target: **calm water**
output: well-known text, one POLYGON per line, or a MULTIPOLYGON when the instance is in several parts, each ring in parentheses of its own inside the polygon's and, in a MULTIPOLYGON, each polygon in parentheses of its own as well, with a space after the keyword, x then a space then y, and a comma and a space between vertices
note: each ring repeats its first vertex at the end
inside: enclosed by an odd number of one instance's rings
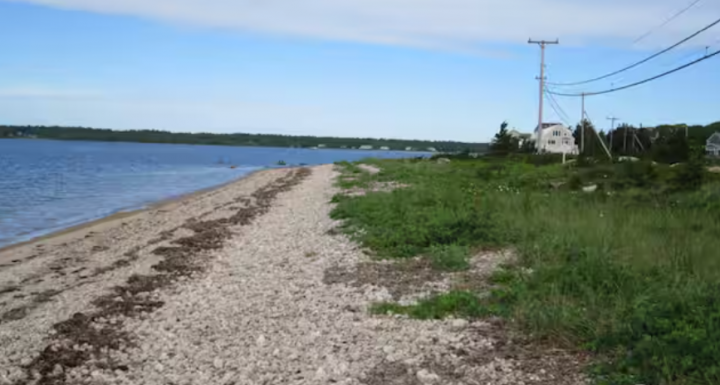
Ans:
POLYGON ((368 157, 397 158, 423 155, 422 153, 344 150, 313 150, 299 149, 151 144, 0 139, 0 246, 11 244, 119 212, 143 207, 149 203, 178 196, 231 181, 258 169, 273 167, 281 159, 289 165, 307 164, 312 165, 330 163, 341 160, 353 161, 368 157), (237 169, 231 169, 229 165, 236 165, 237 169))

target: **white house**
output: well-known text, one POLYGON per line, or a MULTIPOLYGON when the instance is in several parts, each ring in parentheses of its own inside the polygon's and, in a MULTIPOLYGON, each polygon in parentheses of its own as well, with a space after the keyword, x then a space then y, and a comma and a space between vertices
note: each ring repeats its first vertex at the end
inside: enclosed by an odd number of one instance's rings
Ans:
POLYGON ((709 137, 706 142, 706 155, 714 157, 720 157, 720 132, 716 132, 709 137))
MULTIPOLYGON (((578 154, 579 152, 578 146, 575 144, 575 140, 573 136, 573 131, 569 128, 559 123, 542 123, 542 132, 540 136, 540 144, 535 147, 542 152, 555 153, 578 154)), ((538 131, 537 126, 531 140, 537 143, 538 131)))
POLYGON ((380 150, 387 151, 391 150, 390 149, 389 147, 385 146, 384 146, 380 148, 380 150))
POLYGON ((363 145, 358 148, 361 150, 372 150, 373 148, 373 146, 371 145, 363 145))
POLYGON ((433 152, 437 152, 436 148, 432 147, 430 147, 426 149, 428 150, 426 151, 433 152))

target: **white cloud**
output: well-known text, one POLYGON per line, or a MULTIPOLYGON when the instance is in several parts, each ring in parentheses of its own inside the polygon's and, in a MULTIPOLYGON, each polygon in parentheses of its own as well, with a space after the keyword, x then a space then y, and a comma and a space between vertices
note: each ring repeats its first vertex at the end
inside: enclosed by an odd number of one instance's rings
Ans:
MULTIPOLYGON (((475 50, 486 51, 482 45, 509 42, 522 43, 530 37, 551 39, 557 37, 568 44, 585 44, 599 40, 632 39, 659 24, 674 12, 688 3, 676 0, 365 0, 11 0, 63 8, 135 16, 207 27, 259 32, 278 35, 471 51, 475 50)), ((700 8, 687 13, 648 39, 660 44, 688 34, 706 24, 720 12, 720 3, 704 1, 700 8)), ((713 39, 716 35, 699 40, 700 44, 713 39)))

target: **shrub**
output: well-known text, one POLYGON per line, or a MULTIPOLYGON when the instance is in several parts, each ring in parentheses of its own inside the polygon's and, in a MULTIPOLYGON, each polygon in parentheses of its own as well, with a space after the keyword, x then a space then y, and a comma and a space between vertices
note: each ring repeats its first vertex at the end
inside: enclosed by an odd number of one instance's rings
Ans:
POLYGON ((470 266, 468 261, 469 251, 468 246, 450 245, 438 245, 430 247, 429 256, 431 261, 436 269, 448 271, 456 271, 467 270, 470 266))
POLYGON ((617 178, 625 188, 629 186, 643 188, 652 186, 657 180, 658 174, 652 163, 648 161, 629 161, 618 164, 619 170, 617 174, 617 178))
POLYGON ((670 182, 671 189, 674 191, 691 191, 698 190, 702 185, 705 179, 707 171, 703 162, 696 160, 692 160, 688 162, 676 167, 676 170, 670 182))

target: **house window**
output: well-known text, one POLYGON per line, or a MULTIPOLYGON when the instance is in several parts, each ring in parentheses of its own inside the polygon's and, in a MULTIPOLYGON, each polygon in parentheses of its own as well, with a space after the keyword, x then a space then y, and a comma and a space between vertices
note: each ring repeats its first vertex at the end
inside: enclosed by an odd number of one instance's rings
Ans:
POLYGON ((563 140, 563 144, 565 145, 569 145, 569 139, 565 138, 563 140))
POLYGON ((561 135, 560 131, 553 131, 553 136, 561 136, 561 135))
POLYGON ((557 144, 556 143, 556 141, 554 140, 550 140, 549 139, 548 144, 553 145, 557 144))

